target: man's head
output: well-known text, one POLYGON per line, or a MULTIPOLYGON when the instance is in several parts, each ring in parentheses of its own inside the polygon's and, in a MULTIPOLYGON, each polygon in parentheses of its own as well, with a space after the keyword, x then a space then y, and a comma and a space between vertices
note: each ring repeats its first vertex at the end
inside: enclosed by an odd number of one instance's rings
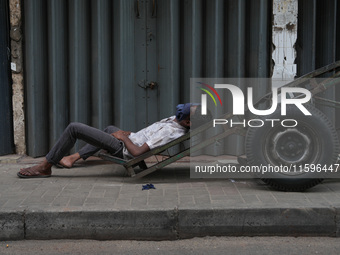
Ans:
POLYGON ((211 115, 209 111, 207 115, 202 115, 201 112, 201 104, 187 103, 185 104, 179 104, 176 108, 176 121, 181 125, 186 128, 197 127, 211 120, 211 115))

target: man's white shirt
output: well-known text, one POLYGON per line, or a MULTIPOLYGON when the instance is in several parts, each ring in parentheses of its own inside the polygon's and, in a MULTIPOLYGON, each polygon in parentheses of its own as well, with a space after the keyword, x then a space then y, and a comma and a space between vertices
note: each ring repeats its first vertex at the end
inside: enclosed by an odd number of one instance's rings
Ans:
MULTIPOLYGON (((188 130, 182 126, 178 123, 174 121, 175 116, 171 116, 171 117, 163 119, 135 133, 131 133, 128 138, 136 145, 140 147, 145 143, 149 146, 150 150, 163 145, 171 141, 176 139, 185 134, 188 130)), ((123 152, 124 158, 127 159, 133 158, 133 157, 126 148, 124 145, 123 152)))

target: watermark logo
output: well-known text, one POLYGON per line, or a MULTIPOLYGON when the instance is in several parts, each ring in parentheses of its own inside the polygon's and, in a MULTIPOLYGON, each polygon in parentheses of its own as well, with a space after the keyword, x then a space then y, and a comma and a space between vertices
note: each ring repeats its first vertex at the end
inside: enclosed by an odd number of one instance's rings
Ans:
MULTIPOLYGON (((312 115, 302 104, 309 102, 311 98, 311 92, 307 89, 296 87, 282 87, 281 90, 280 100, 281 108, 281 115, 286 116, 286 108, 288 104, 292 104, 296 106, 304 115, 312 115), (293 93, 298 93, 300 97, 292 97, 293 93)), ((215 84, 214 87, 216 88, 227 89, 231 92, 233 101, 233 115, 245 115, 245 103, 243 91, 238 87, 234 85, 228 84, 215 84)), ((273 88, 272 91, 271 107, 265 110, 261 110, 255 109, 253 101, 253 88, 248 86, 247 91, 247 105, 250 112, 256 115, 263 116, 272 114, 277 108, 279 95, 278 94, 278 88, 273 88)), ((207 110, 207 105, 206 94, 201 94, 202 115, 206 114, 207 110)), ((208 85, 211 90, 217 95, 222 106, 221 100, 218 94, 214 88, 208 85)), ((213 99, 216 106, 216 101, 210 92, 205 89, 201 88, 201 89, 209 94, 213 99)), ((208 84, 200 83, 202 84, 206 85, 208 84)))
POLYGON ((203 87, 198 88, 200 89, 206 93, 208 93, 206 94, 202 94, 201 97, 201 105, 203 105, 202 110, 202 115, 206 115, 207 114, 207 94, 212 98, 213 102, 214 102, 215 106, 217 106, 217 102, 216 102, 215 98, 209 90, 207 90, 210 89, 214 94, 215 94, 219 101, 221 106, 223 106, 222 101, 219 95, 215 89, 211 86, 208 84, 201 82, 196 82, 200 84, 201 84, 207 88, 209 88, 208 89, 202 88, 203 87))
MULTIPOLYGON (((205 86, 199 88, 206 94, 201 94, 201 115, 207 115, 207 95, 209 95, 214 102, 215 106, 217 106, 217 102, 215 96, 218 98, 221 106, 223 106, 221 98, 215 89, 223 89, 229 93, 231 93, 232 99, 232 111, 233 115, 245 115, 245 105, 252 114, 259 116, 268 116, 274 113, 279 105, 281 106, 281 116, 287 116, 287 105, 294 105, 305 115, 312 115, 303 104, 309 102, 311 98, 311 92, 305 88, 293 87, 280 87, 282 88, 273 87, 272 90, 270 101, 271 105, 268 109, 256 109, 253 100, 253 87, 247 87, 247 97, 245 102, 245 96, 242 90, 237 86, 230 84, 214 84, 214 87, 202 82, 196 82, 205 86)), ((272 128, 278 120, 283 127, 295 127, 299 123, 294 119, 286 119, 282 120, 276 119, 260 119, 250 119, 248 120, 244 119, 240 122, 236 122, 232 119, 213 119, 213 128, 217 125, 230 125, 230 127, 237 125, 253 127, 261 127, 266 123, 271 123, 272 128)))

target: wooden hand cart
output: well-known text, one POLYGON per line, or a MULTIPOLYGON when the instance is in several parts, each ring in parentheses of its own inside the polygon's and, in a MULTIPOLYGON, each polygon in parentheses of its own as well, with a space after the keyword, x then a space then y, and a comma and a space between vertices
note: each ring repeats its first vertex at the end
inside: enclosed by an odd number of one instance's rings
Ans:
MULTIPOLYGON (((283 129, 279 125, 265 129, 266 128, 258 128, 230 127, 223 124, 223 132, 208 138, 202 142, 187 148, 181 148, 180 152, 167 156, 148 166, 146 165, 144 160, 150 157, 158 154, 180 144, 194 136, 206 131, 212 127, 212 121, 192 130, 183 136, 164 145, 151 150, 144 154, 130 160, 124 160, 103 152, 98 155, 103 159, 123 165, 131 177, 142 177, 166 166, 205 147, 233 134, 245 136, 245 145, 247 164, 252 165, 261 165, 265 164, 278 165, 294 165, 300 167, 306 164, 311 165, 316 165, 329 166, 336 163, 339 155, 339 145, 338 136, 333 125, 325 115, 314 106, 315 101, 331 107, 340 107, 340 102, 320 97, 318 95, 331 87, 340 83, 340 60, 329 65, 316 70, 297 79, 284 86, 285 87, 301 87, 309 90, 312 95, 311 103, 306 106, 312 114, 312 117, 301 116, 301 112, 287 108, 287 118, 294 118, 301 119, 302 124, 295 128, 283 129), (140 169, 137 174, 135 170, 137 167, 140 169), (318 79, 316 78, 328 76, 327 78, 318 79)), ((263 175, 255 175, 266 183, 279 190, 294 191, 302 191, 319 183, 323 180, 325 176, 320 174, 316 175, 310 171, 304 170, 297 173, 274 173, 263 175)), ((255 103, 254 107, 264 103, 269 103, 272 99, 272 93, 268 93, 255 103)), ((266 118, 279 118, 281 114, 277 111, 266 118)), ((236 117, 229 113, 219 117, 223 119, 228 119, 236 117)), ((301 95, 294 95, 295 98, 301 95)))

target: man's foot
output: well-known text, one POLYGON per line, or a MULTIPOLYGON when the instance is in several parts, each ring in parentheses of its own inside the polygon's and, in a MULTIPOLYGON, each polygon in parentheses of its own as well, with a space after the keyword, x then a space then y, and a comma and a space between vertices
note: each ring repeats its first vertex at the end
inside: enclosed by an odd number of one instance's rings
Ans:
POLYGON ((63 167, 70 168, 71 168, 76 161, 80 159, 80 157, 79 153, 75 153, 75 154, 70 155, 62 158, 59 162, 59 164, 63 166, 63 167))
POLYGON ((49 164, 46 160, 46 163, 44 160, 44 162, 38 165, 26 168, 21 169, 17 174, 20 178, 43 178, 50 177, 52 172, 51 170, 52 164, 49 164))

